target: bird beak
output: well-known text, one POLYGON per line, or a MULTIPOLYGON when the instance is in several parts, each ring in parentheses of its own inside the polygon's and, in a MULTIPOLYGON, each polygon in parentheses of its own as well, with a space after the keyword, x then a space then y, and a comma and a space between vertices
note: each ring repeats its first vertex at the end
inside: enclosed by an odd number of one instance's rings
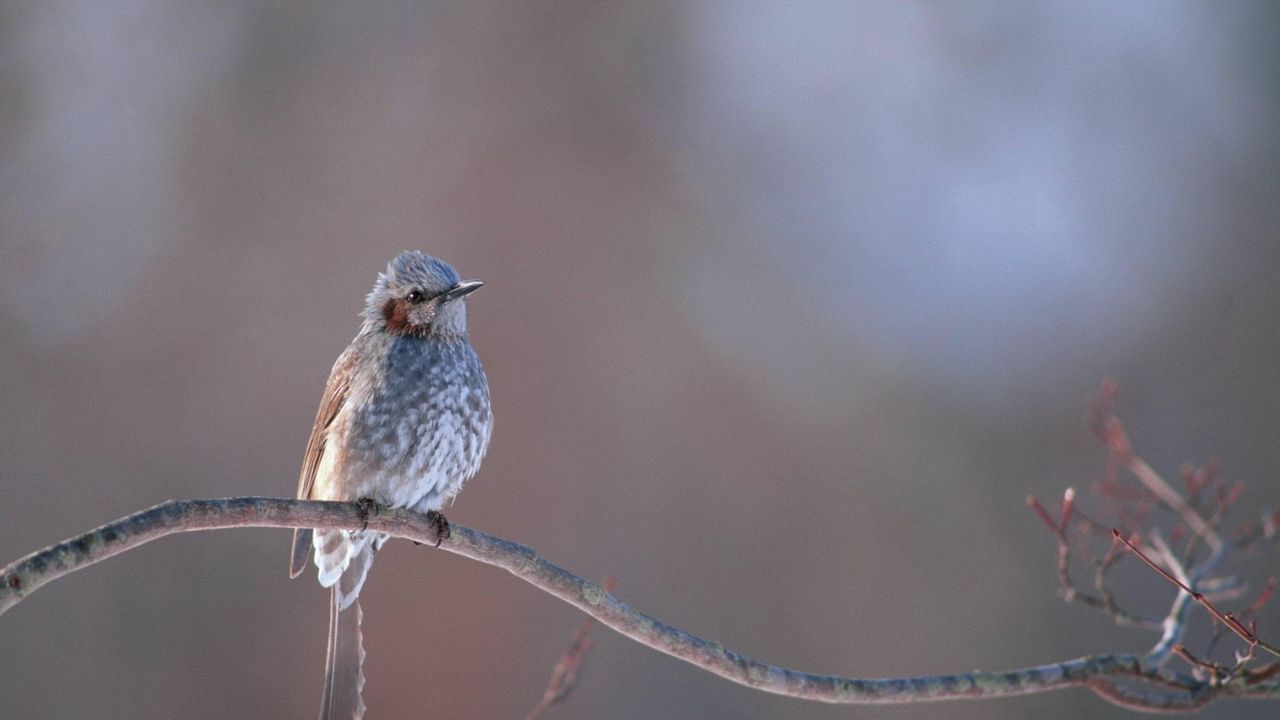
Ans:
POLYGON ((484 282, 476 280, 460 281, 458 284, 441 294, 440 298, 442 303, 446 303, 463 297, 484 286, 484 282))

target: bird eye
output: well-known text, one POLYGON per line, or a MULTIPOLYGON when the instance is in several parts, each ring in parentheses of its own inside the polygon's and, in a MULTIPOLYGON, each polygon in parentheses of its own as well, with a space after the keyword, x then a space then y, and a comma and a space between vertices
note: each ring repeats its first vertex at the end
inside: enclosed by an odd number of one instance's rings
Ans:
POLYGON ((418 290, 414 290, 408 293, 407 298, 411 303, 416 304, 423 302, 425 298, 424 294, 418 290))

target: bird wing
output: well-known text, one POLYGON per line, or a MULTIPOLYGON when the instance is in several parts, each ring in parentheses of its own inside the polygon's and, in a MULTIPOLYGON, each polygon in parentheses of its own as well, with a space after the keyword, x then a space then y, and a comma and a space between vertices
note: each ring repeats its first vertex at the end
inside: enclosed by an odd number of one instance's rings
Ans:
MULTIPOLYGON (((329 429, 349 396, 352 376, 357 357, 353 348, 349 348, 338 359, 332 369, 317 412, 305 453, 299 480, 297 495, 298 499, 310 499, 315 482, 317 471, 327 443, 329 429)), ((295 529, 291 558, 291 577, 295 577, 304 570, 311 547, 312 530, 308 529, 295 529)))

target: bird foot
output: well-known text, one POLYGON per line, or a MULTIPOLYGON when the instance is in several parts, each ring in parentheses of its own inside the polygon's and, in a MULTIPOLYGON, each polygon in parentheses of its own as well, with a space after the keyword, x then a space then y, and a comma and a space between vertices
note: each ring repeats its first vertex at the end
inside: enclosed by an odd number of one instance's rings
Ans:
POLYGON ((371 514, 377 514, 379 508, 377 502, 371 498, 363 497, 355 501, 363 523, 361 533, 368 529, 368 519, 371 514))
POLYGON ((451 536, 450 524, 443 514, 435 510, 431 510, 426 513, 428 525, 435 535, 435 542, 434 546, 438 548, 443 541, 451 536))

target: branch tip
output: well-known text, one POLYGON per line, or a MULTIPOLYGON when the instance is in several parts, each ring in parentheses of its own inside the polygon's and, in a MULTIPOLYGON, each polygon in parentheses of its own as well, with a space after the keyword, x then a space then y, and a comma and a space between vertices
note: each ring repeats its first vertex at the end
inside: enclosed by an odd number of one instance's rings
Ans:
POLYGON ((1026 504, 1055 536, 1062 542, 1066 543, 1066 538, 1064 530, 1055 522, 1047 511, 1034 495, 1028 495, 1026 499, 1026 504))

